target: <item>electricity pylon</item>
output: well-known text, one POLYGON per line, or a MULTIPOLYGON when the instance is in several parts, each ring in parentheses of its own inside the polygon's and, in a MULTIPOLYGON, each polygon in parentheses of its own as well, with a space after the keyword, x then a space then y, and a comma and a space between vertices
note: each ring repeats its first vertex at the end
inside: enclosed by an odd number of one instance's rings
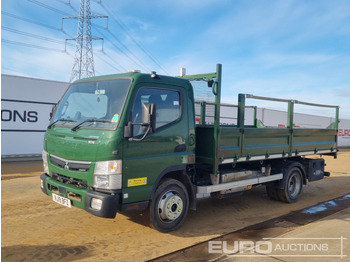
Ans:
POLYGON ((107 16, 92 14, 90 8, 90 0, 81 0, 80 5, 79 14, 76 16, 69 16, 61 18, 63 19, 78 19, 78 25, 77 36, 74 38, 69 38, 65 40, 75 40, 75 49, 74 62, 70 79, 69 83, 74 80, 93 76, 95 75, 94 62, 92 42, 94 40, 103 40, 103 38, 92 36, 91 27, 91 19, 102 18, 109 18, 107 16))

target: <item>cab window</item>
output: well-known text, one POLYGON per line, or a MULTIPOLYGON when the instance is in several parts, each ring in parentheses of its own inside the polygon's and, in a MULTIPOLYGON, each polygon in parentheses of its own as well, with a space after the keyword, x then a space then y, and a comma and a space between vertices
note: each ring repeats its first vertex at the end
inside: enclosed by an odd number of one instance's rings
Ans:
MULTIPOLYGON (((138 92, 134 103, 131 115, 132 115, 132 122, 137 123, 142 123, 142 103, 154 103, 156 106, 156 128, 158 129, 178 120, 181 115, 181 97, 179 92, 175 90, 152 88, 141 88, 138 92)), ((134 136, 142 134, 140 126, 134 125, 134 136)))

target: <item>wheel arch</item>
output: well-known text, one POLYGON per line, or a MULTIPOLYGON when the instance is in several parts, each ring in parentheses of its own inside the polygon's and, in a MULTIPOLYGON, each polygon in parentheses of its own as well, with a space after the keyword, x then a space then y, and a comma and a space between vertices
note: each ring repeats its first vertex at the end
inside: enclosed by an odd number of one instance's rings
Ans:
POLYGON ((196 191, 191 181, 191 176, 188 172, 188 165, 178 165, 180 166, 175 166, 169 167, 162 171, 160 175, 158 177, 155 183, 150 197, 151 202, 153 198, 154 200, 155 193, 160 184, 162 184, 165 180, 170 179, 174 179, 182 183, 185 187, 187 191, 189 198, 189 207, 192 211, 196 209, 196 191))
POLYGON ((281 170, 283 174, 283 177, 280 181, 279 179, 278 188, 280 189, 284 189, 285 187, 285 181, 287 178, 287 177, 289 170, 295 167, 299 169, 300 170, 302 175, 303 185, 306 185, 307 183, 307 176, 305 168, 300 162, 294 161, 288 161, 282 166, 281 170))

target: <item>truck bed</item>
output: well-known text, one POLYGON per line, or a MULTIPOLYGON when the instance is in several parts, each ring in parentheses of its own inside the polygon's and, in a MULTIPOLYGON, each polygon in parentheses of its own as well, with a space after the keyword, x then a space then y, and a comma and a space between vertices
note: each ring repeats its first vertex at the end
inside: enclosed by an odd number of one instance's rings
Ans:
MULTIPOLYGON (((238 162, 256 161, 307 155, 318 155, 325 154, 337 156, 337 137, 339 118, 339 107, 331 105, 318 104, 290 99, 285 99, 257 96, 249 94, 238 94, 238 103, 236 107, 230 107, 229 111, 232 124, 224 125, 221 118, 221 81, 222 67, 219 63, 215 73, 185 76, 183 77, 189 80, 194 88, 194 97, 199 97, 196 108, 196 163, 207 164, 212 166, 212 174, 217 174, 219 171, 219 165, 238 162), (297 105, 327 108, 331 110, 335 110, 335 116, 334 121, 328 128, 301 128, 295 126, 294 117, 294 107, 297 105), (259 124, 261 121, 258 119, 256 106, 246 106, 246 99, 254 99, 263 100, 271 102, 286 103, 288 110, 286 113, 286 127, 270 127, 259 124), (252 109, 252 126, 249 122, 246 116, 248 107, 252 109), (207 92, 202 98, 201 92, 207 92), (210 88, 207 87, 211 87, 211 98, 209 95, 210 88)), ((222 114, 223 120, 227 121, 226 117, 222 114)))
POLYGON ((216 146, 214 136, 214 125, 198 125, 196 128, 196 159, 198 163, 212 164, 216 162, 220 164, 278 158, 307 155, 320 154, 328 154, 336 156, 337 148, 337 130, 333 129, 276 128, 266 128, 246 127, 242 130, 236 126, 219 126, 218 142, 216 146), (217 160, 215 152, 217 151, 217 160))

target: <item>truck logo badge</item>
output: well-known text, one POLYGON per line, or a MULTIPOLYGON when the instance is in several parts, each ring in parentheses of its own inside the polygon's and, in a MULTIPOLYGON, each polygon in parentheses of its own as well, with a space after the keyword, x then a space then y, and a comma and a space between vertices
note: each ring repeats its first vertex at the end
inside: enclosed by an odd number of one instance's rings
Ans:
POLYGON ((69 167, 68 162, 66 162, 64 167, 65 169, 69 169, 69 167))

